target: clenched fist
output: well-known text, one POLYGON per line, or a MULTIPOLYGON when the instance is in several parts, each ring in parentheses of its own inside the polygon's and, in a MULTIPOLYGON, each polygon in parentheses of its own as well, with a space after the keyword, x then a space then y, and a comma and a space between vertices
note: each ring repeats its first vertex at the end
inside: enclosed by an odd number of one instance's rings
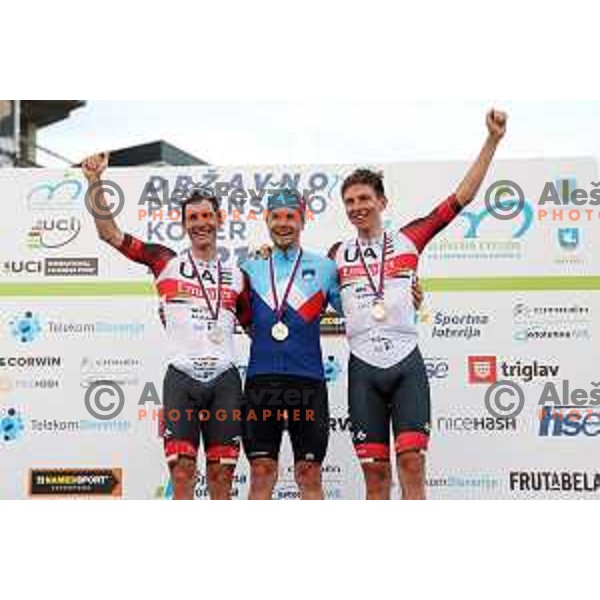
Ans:
POLYGON ((498 141, 504 136, 506 129, 507 113, 493 109, 486 115, 486 124, 491 137, 498 141))
POLYGON ((82 168, 84 175, 89 182, 96 181, 100 179, 108 165, 109 157, 108 151, 103 153, 99 153, 86 158, 82 163, 82 168))

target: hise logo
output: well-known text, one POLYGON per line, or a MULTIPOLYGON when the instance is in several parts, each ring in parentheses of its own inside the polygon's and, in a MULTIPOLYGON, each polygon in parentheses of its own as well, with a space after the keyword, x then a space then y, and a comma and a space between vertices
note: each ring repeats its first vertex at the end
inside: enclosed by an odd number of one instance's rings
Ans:
POLYGON ((541 411, 538 435, 542 437, 557 437, 564 436, 571 437, 581 435, 588 437, 595 437, 600 435, 600 413, 596 411, 576 409, 571 409, 563 413, 562 411, 546 405, 541 411))

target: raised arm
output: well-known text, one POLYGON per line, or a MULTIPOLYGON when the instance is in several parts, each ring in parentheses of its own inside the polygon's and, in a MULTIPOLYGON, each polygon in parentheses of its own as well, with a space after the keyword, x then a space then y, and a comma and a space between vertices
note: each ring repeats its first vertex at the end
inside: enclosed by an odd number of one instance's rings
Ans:
POLYGON ((463 207, 471 202, 474 198, 485 177, 490 165, 497 147, 500 141, 505 134, 507 117, 506 113, 492 109, 486 116, 486 123, 488 131, 488 136, 477 158, 459 185, 455 193, 456 200, 461 207, 463 207))
POLYGON ((82 170, 88 182, 89 189, 91 189, 90 198, 90 203, 92 215, 94 219, 99 238, 116 248, 121 248, 124 239, 124 235, 115 220, 110 211, 110 207, 107 201, 100 182, 103 174, 108 165, 109 153, 101 153, 89 157, 84 160, 82 164, 82 170))
POLYGON ((411 239, 419 252, 423 251, 426 245, 456 217, 463 208, 473 200, 488 170, 497 147, 505 132, 507 116, 503 112, 492 110, 486 116, 488 136, 479 155, 453 194, 435 207, 428 215, 414 220, 401 228, 401 232, 411 239))

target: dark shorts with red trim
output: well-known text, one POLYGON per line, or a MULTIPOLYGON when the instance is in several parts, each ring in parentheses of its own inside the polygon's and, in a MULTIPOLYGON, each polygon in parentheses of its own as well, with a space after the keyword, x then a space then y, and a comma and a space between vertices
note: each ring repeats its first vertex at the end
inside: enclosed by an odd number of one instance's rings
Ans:
POLYGON ((427 449, 430 429, 430 389, 424 361, 417 346, 407 357, 397 364, 385 369, 373 366, 352 355, 349 361, 349 415, 352 426, 353 443, 358 457, 361 462, 390 459, 390 421, 393 429, 395 454, 413 450, 422 451, 427 449))
POLYGON ((289 434, 295 462, 304 461, 322 463, 326 453, 329 437, 329 418, 328 393, 325 381, 297 376, 273 374, 275 375, 257 375, 247 380, 244 392, 244 429, 243 440, 245 453, 250 461, 260 458, 267 458, 278 460, 283 434, 286 428, 289 434))
POLYGON ((183 456, 195 459, 197 457, 200 440, 202 438, 207 461, 233 464, 237 462, 242 431, 241 412, 241 398, 242 386, 238 368, 232 367, 211 381, 204 383, 193 378, 170 365, 163 382, 163 407, 162 424, 165 452, 168 462, 172 462, 183 456))

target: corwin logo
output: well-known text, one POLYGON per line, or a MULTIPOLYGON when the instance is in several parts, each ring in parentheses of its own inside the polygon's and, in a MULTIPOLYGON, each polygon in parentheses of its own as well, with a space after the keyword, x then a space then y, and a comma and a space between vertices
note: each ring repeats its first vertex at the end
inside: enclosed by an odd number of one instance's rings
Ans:
POLYGON ((67 175, 62 181, 54 182, 45 182, 34 187, 27 196, 27 206, 30 211, 78 210, 82 204, 82 194, 84 187, 82 181, 67 175))
POLYGON ((41 322, 37 316, 30 311, 26 311, 23 315, 14 318, 9 323, 13 337, 22 343, 29 343, 33 341, 41 334, 42 330, 41 322))
POLYGON ((2 408, 0 406, 0 442, 9 443, 15 441, 20 438, 24 430, 24 424, 22 416, 14 407, 2 408))
POLYGON ((65 246, 77 238, 81 230, 81 220, 75 217, 68 218, 47 218, 37 219, 28 234, 27 244, 30 249, 53 249, 60 248, 65 246))
POLYGON ((20 368, 25 369, 38 367, 40 368, 45 367, 52 368, 61 366, 61 357, 57 356, 51 356, 48 355, 44 356, 0 356, 0 367, 5 368, 20 368))

